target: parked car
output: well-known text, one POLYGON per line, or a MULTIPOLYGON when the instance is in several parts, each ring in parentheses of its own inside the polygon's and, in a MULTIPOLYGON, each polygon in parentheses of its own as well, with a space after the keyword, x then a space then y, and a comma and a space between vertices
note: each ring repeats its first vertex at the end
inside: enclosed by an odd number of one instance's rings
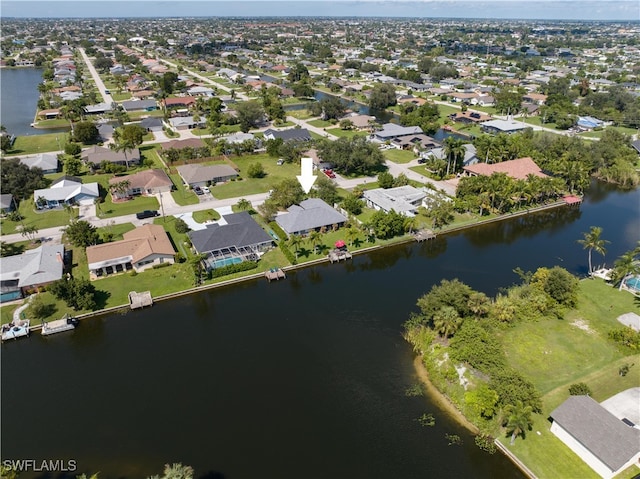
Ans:
POLYGON ((144 210, 144 211, 137 213, 136 214, 137 219, 144 219, 159 216, 159 215, 158 211, 154 210, 144 210))
POLYGON ((283 165, 284 164, 284 160, 283 159, 279 159, 276 164, 279 166, 283 165))
POLYGON ((193 190, 196 194, 197 195, 203 195, 204 193, 201 187, 197 186, 196 185, 193 189, 193 190))
POLYGON ((329 178, 336 178, 336 176, 332 169, 324 169, 323 171, 325 175, 329 178))
POLYGON ((203 193, 208 194, 210 193, 210 191, 209 187, 205 186, 204 185, 201 189, 203 193))

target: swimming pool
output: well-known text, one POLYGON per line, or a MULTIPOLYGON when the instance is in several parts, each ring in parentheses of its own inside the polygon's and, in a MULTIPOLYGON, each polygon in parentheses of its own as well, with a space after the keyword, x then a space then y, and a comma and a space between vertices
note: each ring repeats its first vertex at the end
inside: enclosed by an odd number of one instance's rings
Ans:
POLYGON ((627 287, 636 291, 640 291, 640 276, 634 276, 630 278, 629 278, 624 281, 627 287))
POLYGON ((237 264, 243 262, 242 258, 237 257, 234 257, 230 258, 226 258, 217 260, 210 263, 212 268, 214 269, 219 268, 233 264, 237 264))

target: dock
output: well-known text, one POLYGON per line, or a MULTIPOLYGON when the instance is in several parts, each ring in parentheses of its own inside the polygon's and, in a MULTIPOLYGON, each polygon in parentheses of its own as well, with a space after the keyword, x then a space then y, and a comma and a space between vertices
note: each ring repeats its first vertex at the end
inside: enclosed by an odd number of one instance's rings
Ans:
POLYGON ((437 238, 436 237, 436 235, 432 230, 426 229, 414 232, 415 241, 420 242, 437 238))
POLYGON ((153 306, 153 300, 150 291, 140 292, 131 291, 128 295, 129 299, 130 307, 132 310, 145 307, 146 306, 153 306))
POLYGON ((345 250, 341 250, 335 249, 331 251, 330 251, 328 255, 328 259, 329 259, 331 263, 338 262, 344 260, 352 259, 352 254, 345 250))
POLYGON ((270 270, 265 272, 265 276, 270 283, 273 280, 278 280, 286 278, 286 274, 285 273, 282 269, 278 268, 271 268, 270 270))
POLYGON ((43 324, 41 330, 41 334, 45 336, 74 329, 77 325, 78 321, 74 318, 67 314, 61 319, 47 322, 43 324))

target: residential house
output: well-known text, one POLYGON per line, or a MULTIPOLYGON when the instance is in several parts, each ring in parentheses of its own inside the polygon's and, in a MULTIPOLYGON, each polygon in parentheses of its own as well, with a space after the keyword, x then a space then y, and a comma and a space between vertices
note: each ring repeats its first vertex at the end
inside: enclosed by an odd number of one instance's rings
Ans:
POLYGON ((6 193, 8 194, 0 194, 0 214, 4 215, 9 213, 17 209, 17 204, 12 194, 6 193))
POLYGON ((252 142, 255 148, 262 148, 262 141, 253 134, 251 133, 236 132, 227 136, 223 138, 228 145, 241 144, 245 142, 252 142))
POLYGON ((112 106, 107 103, 100 103, 92 105, 88 105, 83 108, 86 114, 89 115, 96 114, 94 115, 104 114, 108 112, 112 111, 112 106))
POLYGON ((106 142, 112 139, 115 130, 114 126, 110 123, 104 122, 96 122, 96 126, 98 130, 98 134, 103 142, 106 142))
POLYGON ((353 113, 355 114, 348 115, 342 118, 351 121, 355 129, 360 130, 366 130, 372 128, 372 126, 376 121, 376 117, 369 115, 357 114, 353 113))
POLYGON ((192 188, 198 186, 202 187, 207 185, 225 182, 230 180, 239 176, 237 171, 226 163, 221 164, 211 165, 190 164, 177 167, 177 170, 184 183, 192 188))
POLYGON ((482 122, 491 120, 491 116, 479 112, 471 111, 461 111, 450 114, 449 117, 453 121, 465 124, 477 124, 482 122))
POLYGON ((206 118, 201 118, 196 120, 194 116, 186 116, 184 117, 174 117, 168 119, 169 127, 176 130, 181 131, 198 128, 204 128, 206 125, 206 118))
POLYGON ((194 148, 194 149, 203 147, 205 144, 202 139, 196 138, 189 138, 191 139, 178 140, 174 140, 167 142, 161 144, 161 148, 166 151, 167 150, 174 149, 179 150, 185 148, 194 148))
POLYGON ((160 169, 150 169, 138 172, 134 174, 123 176, 117 176, 109 180, 110 190, 113 197, 117 199, 122 199, 140 195, 152 195, 162 193, 170 192, 173 187, 172 181, 164 171, 160 169), (128 183, 127 190, 118 191, 120 190, 115 186, 126 181, 128 183))
POLYGON ((33 194, 34 203, 39 210, 44 209, 58 208, 65 204, 69 204, 90 205, 94 203, 95 199, 99 197, 99 187, 97 182, 83 184, 80 178, 68 176, 63 176, 52 183, 51 188, 35 190, 33 194))
POLYGON ((552 423, 550 431, 555 435, 599 475, 605 479, 610 479, 640 460, 640 429, 626 423, 619 419, 589 396, 571 396, 550 414, 552 423))
POLYGON ((429 136, 424 134, 417 135, 409 135, 397 137, 390 141, 390 145, 398 149, 405 150, 411 150, 417 153, 438 147, 441 145, 436 140, 429 136))
POLYGON ((141 120, 140 125, 141 127, 146 129, 149 132, 158 132, 163 130, 163 122, 161 118, 153 117, 148 117, 141 120))
POLYGON ((464 171, 468 176, 490 176, 495 173, 504 173, 508 176, 514 179, 526 179, 530 174, 542 178, 546 178, 547 176, 530 157, 521 158, 492 164, 482 163, 477 163, 462 167, 464 171))
POLYGON ((347 220, 347 218, 322 200, 318 198, 311 198, 301 202, 299 205, 293 205, 288 208, 286 213, 277 215, 275 219, 276 222, 288 236, 297 235, 305 235, 314 230, 319 230, 324 228, 342 227, 347 220))
POLYGON ((576 125, 580 128, 586 130, 591 130, 595 128, 600 128, 604 126, 604 122, 596 118, 589 116, 579 116, 576 125))
POLYGON ((490 120, 482 123, 481 126, 482 130, 486 133, 493 134, 497 134, 501 133, 510 134, 521 132, 531 127, 521 122, 512 121, 506 120, 497 119, 495 120, 490 120))
POLYGON ((44 244, 37 248, 28 250, 21 254, 0 258, 0 303, 19 299, 33 291, 54 281, 61 279, 64 269, 64 245, 58 244, 44 244))
POLYGON ((215 91, 211 88, 203 86, 194 86, 187 90, 187 93, 191 96, 198 97, 196 96, 210 97, 214 96, 215 91))
POLYGON ((309 141, 312 139, 310 134, 308 130, 304 128, 290 128, 292 129, 280 130, 268 129, 264 131, 263 136, 266 140, 272 140, 280 138, 284 141, 309 141))
POLYGON ((388 213, 392 210, 405 216, 415 216, 417 209, 421 204, 426 195, 424 189, 419 189, 408 185, 388 189, 378 188, 370 190, 366 190, 363 195, 368 207, 376 210, 380 210, 388 213))
POLYGON ((141 160, 140 150, 137 148, 128 150, 118 151, 99 146, 94 146, 82 151, 81 156, 82 160, 84 161, 94 169, 99 168, 101 163, 105 161, 116 164, 125 166, 136 165, 140 164, 141 160))
POLYGON ((522 99, 524 103, 529 103, 539 105, 544 105, 547 99, 547 95, 542 94, 538 93, 529 93, 524 95, 522 99))
POLYGON ((20 162, 30 168, 40 168, 44 174, 49 174, 58 172, 59 166, 59 162, 57 153, 40 153, 40 154, 23 157, 19 159, 20 162))
POLYGON ((91 280, 111 274, 127 271, 133 269, 139 273, 156 265, 167 263, 173 264, 175 251, 162 225, 146 224, 142 226, 123 234, 123 240, 87 247, 86 253, 91 280))
POLYGON ((235 263, 250 260, 257 260, 262 253, 272 248, 273 238, 263 230, 247 212, 224 215, 217 223, 209 225, 204 229, 189 232, 188 235, 194 248, 198 254, 207 254, 205 262, 209 270, 235 263))
POLYGON ((162 106, 167 109, 176 108, 183 108, 187 107, 187 108, 196 103, 196 98, 189 96, 185 96, 183 97, 174 97, 166 98, 161 101, 162 106))
POLYGON ((315 149, 310 149, 302 153, 302 158, 307 157, 312 159, 313 167, 314 169, 318 169, 322 170, 327 169, 333 169, 334 165, 321 159, 318 155, 318 151, 315 149))
POLYGON ((48 109, 42 110, 37 113, 37 117, 42 120, 55 119, 60 117, 60 109, 54 108, 56 109, 48 109))
POLYGON ((387 123, 382 125, 382 129, 376 131, 371 134, 372 139, 382 142, 390 141, 396 138, 409 135, 416 135, 423 134, 423 130, 418 126, 403 126, 393 123, 387 123))
POLYGON ((122 101, 121 105, 126 112, 145 111, 153 111, 157 109, 156 101, 152 99, 146 100, 134 100, 122 101))
MULTIPOLYGON (((476 155, 476 149, 474 145, 470 143, 464 144, 465 152, 462 164, 465 166, 474 165, 472 164, 478 163, 479 160, 476 155)), ((435 148, 421 153, 421 157, 425 159, 434 158, 438 159, 447 160, 447 155, 443 147, 439 146, 435 148)))

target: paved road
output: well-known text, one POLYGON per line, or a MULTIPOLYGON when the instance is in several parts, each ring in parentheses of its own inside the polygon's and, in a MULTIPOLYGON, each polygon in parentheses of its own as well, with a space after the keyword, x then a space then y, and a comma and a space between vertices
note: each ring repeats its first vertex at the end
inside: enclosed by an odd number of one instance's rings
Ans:
POLYGON ((111 105, 114 101, 111 95, 106 93, 106 87, 104 83, 100 77, 94 66, 87 55, 84 48, 78 48, 88 69, 100 93, 103 98, 104 103, 111 105))

